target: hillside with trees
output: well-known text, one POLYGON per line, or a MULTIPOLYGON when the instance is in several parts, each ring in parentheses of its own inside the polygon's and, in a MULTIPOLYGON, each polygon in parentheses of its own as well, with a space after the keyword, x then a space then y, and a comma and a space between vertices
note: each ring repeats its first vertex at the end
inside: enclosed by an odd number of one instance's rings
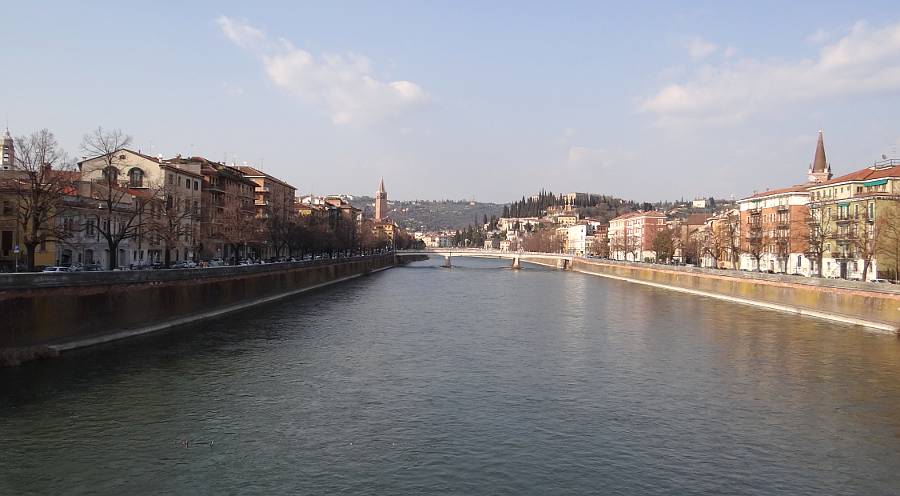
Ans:
MULTIPOLYGON (((503 210, 504 206, 500 204, 479 202, 473 202, 466 200, 421 200, 403 201, 389 200, 387 216, 403 228, 410 231, 464 230, 471 226, 479 226, 492 217, 498 217, 503 210)), ((367 217, 371 217, 374 213, 374 198, 367 196, 356 196, 349 200, 354 207, 362 209, 367 217)))

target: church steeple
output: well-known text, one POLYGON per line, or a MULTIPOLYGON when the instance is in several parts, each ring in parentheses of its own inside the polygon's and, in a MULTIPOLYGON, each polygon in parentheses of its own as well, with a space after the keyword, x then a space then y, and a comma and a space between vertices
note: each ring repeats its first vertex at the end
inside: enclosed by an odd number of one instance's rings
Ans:
POLYGON ((385 220, 385 216, 387 209, 387 193, 384 186, 383 176, 380 182, 379 188, 375 195, 375 216, 374 221, 379 222, 385 220))
POLYGON ((827 163, 824 146, 823 131, 819 129, 817 144, 813 163, 811 163, 808 172, 808 181, 814 183, 821 183, 830 179, 831 179, 832 175, 830 164, 827 163))
POLYGON ((13 169, 15 165, 15 147, 13 138, 11 137, 8 127, 6 129, 2 139, 2 150, 0 150, 0 169, 7 170, 13 169))

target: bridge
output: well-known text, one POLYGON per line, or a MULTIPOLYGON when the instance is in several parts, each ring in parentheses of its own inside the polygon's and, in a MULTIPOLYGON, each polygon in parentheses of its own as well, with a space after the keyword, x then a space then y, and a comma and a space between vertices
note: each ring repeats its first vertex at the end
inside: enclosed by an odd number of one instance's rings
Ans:
POLYGON ((573 255, 549 253, 517 251, 513 252, 472 248, 433 248, 421 250, 402 250, 395 252, 398 257, 409 256, 419 256, 423 255, 444 257, 443 267, 452 267, 452 257, 467 257, 512 260, 512 269, 519 269, 522 262, 544 265, 552 265, 563 270, 571 268, 572 261, 575 257, 573 255))

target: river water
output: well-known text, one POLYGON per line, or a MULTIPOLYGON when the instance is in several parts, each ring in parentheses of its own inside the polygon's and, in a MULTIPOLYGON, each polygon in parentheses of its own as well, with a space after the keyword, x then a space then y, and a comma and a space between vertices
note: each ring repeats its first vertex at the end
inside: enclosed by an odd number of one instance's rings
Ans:
POLYGON ((418 262, 195 326, 67 354, 58 359, 0 370, 0 494, 593 494, 900 495, 900 343, 897 338, 846 326, 590 276, 530 266, 520 271, 507 270, 501 262, 456 258, 454 269, 438 268, 439 261, 418 262))

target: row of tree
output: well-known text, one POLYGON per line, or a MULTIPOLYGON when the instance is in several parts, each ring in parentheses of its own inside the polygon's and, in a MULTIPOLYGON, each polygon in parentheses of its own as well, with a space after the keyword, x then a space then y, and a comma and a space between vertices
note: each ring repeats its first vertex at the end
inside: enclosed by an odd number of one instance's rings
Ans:
MULTIPOLYGON (((839 260, 857 260, 862 262, 861 278, 865 280, 876 257, 881 257, 880 271, 886 277, 896 280, 900 266, 900 208, 894 206, 880 211, 877 219, 871 218, 867 212, 838 219, 819 209, 799 220, 787 221, 779 227, 766 229, 759 223, 752 222, 741 226, 740 217, 736 212, 729 212, 711 224, 711 228, 695 233, 668 228, 657 231, 650 242, 657 261, 667 262, 679 254, 682 262, 699 264, 701 257, 708 257, 716 268, 725 260, 732 268, 738 268, 741 254, 747 255, 752 259, 756 270, 763 271, 762 260, 769 253, 778 261, 778 272, 789 273, 788 261, 791 253, 801 253, 814 262, 814 273, 821 277, 823 273, 823 259, 826 253, 839 260)), ((610 241, 612 250, 629 253, 636 259, 640 250, 639 240, 625 238, 610 241)))
MULTIPOLYGON (((108 269, 117 268, 119 248, 127 239, 159 249, 164 265, 170 265, 172 249, 180 245, 189 245, 196 258, 201 251, 199 232, 201 226, 199 190, 196 197, 184 198, 171 183, 145 185, 139 192, 120 182, 117 170, 117 153, 131 144, 132 138, 119 130, 107 131, 99 128, 84 136, 81 146, 83 155, 100 158, 104 162, 102 177, 84 181, 74 162, 60 147, 53 133, 46 129, 15 138, 14 170, 4 171, 0 181, 0 190, 12 195, 12 210, 27 270, 34 271, 37 248, 52 242, 61 247, 74 244, 80 232, 105 241, 108 269)), ((412 247, 416 241, 402 231, 392 240, 370 223, 357 224, 356 219, 324 219, 273 213, 258 219, 251 208, 225 212, 219 237, 232 247, 233 261, 242 247, 264 254, 268 245, 277 256, 291 256, 312 253, 365 253, 395 245, 400 248, 412 247)))

